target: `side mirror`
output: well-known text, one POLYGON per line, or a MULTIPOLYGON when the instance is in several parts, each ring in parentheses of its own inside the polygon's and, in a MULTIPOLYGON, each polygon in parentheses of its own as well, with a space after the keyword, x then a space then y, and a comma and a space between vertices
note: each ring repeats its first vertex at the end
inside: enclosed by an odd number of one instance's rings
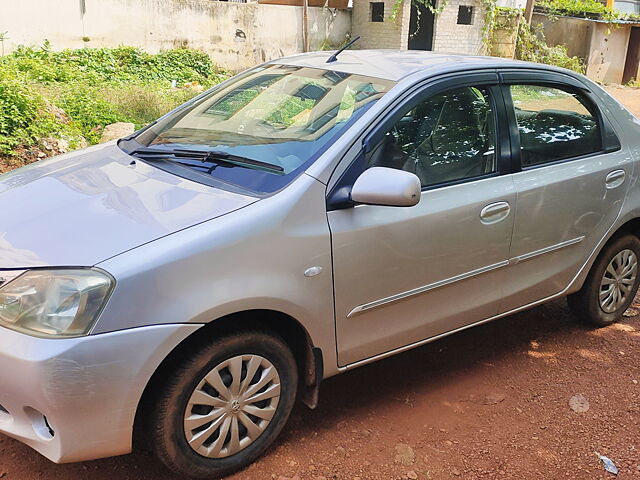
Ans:
POLYGON ((351 192, 351 200, 358 203, 375 205, 392 206, 413 206, 417 204, 421 197, 421 183, 419 179, 415 174, 401 170, 384 167, 373 167, 366 170, 356 179, 351 192))

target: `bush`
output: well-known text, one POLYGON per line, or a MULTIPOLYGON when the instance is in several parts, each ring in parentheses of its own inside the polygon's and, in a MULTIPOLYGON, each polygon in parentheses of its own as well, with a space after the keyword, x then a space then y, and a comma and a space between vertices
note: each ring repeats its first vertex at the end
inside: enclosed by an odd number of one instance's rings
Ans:
POLYGON ((122 88, 116 88, 106 89, 103 93, 103 98, 114 107, 119 117, 124 118, 140 127, 151 122, 190 99, 194 96, 194 90, 187 88, 167 90, 160 85, 154 83, 146 85, 128 85, 122 88))
POLYGON ((196 81, 205 85, 217 83, 225 73, 217 71, 206 53, 187 49, 168 50, 154 55, 133 47, 129 47, 65 50, 58 52, 52 51, 46 42, 42 47, 19 47, 16 51, 0 60, 0 68, 11 69, 22 73, 31 80, 45 83, 81 80, 86 83, 97 84, 105 82, 114 83, 127 83, 160 81, 181 83, 196 81))
POLYGON ((516 58, 523 60, 553 65, 572 70, 584 74, 586 69, 583 61, 578 57, 568 55, 567 48, 561 45, 551 46, 546 43, 541 24, 534 28, 530 27, 526 22, 521 22, 519 27, 516 51, 516 58))
POLYGON ((597 0, 537 0, 535 7, 536 11, 542 12, 552 16, 566 16, 595 19, 601 19, 611 22, 619 20, 628 21, 636 21, 640 19, 640 15, 623 13, 607 6, 605 3, 597 0))
POLYGON ((66 113, 76 124, 80 129, 84 137, 91 143, 98 143, 102 129, 106 125, 122 120, 122 118, 118 115, 114 106, 102 98, 101 92, 95 87, 91 87, 79 83, 74 84, 57 99, 56 104, 63 109, 66 113))
POLYGON ((20 47, 12 53, 0 58, 0 154, 14 154, 16 147, 35 145, 41 139, 47 137, 63 137, 73 145, 83 136, 92 144, 99 140, 103 127, 110 123, 121 121, 131 122, 141 127, 188 100, 204 88, 215 85, 226 77, 226 72, 216 69, 207 54, 189 49, 168 50, 155 55, 130 47, 66 50, 54 53, 47 43, 39 47, 20 47), (52 106, 62 108, 67 116, 63 119, 51 113, 52 106))

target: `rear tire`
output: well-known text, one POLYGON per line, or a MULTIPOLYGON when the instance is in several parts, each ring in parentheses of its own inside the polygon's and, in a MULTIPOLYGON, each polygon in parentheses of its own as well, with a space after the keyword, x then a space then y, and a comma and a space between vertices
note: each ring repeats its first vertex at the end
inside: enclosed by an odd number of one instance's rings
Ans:
POLYGON ((148 437, 155 454, 168 468, 179 475, 194 478, 219 478, 245 467, 262 455, 278 436, 288 419, 295 401, 298 382, 298 372, 294 357, 281 338, 261 332, 244 332, 221 338, 194 351, 192 356, 169 373, 166 382, 157 390, 149 420, 150 431, 148 437))
POLYGON ((640 240, 633 235, 627 234, 611 241, 602 251, 590 271, 581 290, 567 297, 569 306, 579 319, 598 327, 608 326, 620 320, 633 301, 640 283, 640 275, 638 275, 638 261, 640 257, 640 240))

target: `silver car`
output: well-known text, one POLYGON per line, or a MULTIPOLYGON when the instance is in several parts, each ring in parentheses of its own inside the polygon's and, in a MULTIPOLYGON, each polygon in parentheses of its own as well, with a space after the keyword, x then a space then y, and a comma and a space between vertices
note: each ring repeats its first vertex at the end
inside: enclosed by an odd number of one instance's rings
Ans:
POLYGON ((293 56, 261 65, 218 85, 128 138, 33 164, 0 177, 0 431, 27 444, 54 462, 74 462, 132 452, 134 437, 151 448, 172 471, 191 477, 212 478, 243 468, 263 453, 283 429, 296 398, 314 408, 322 379, 564 295, 580 319, 601 327, 619 320, 637 292, 640 249, 639 122, 597 85, 576 73, 541 65, 490 58, 363 50, 293 56))

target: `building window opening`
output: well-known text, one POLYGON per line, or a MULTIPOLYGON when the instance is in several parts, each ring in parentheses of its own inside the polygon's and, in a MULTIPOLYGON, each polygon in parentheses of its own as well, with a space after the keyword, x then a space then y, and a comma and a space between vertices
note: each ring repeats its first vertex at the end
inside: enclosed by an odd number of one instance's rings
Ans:
POLYGON ((384 2, 370 2, 371 22, 384 22, 384 14, 385 6, 384 2))
POLYGON ((458 9, 457 24, 462 25, 472 25, 473 13, 473 6, 460 5, 458 9))

